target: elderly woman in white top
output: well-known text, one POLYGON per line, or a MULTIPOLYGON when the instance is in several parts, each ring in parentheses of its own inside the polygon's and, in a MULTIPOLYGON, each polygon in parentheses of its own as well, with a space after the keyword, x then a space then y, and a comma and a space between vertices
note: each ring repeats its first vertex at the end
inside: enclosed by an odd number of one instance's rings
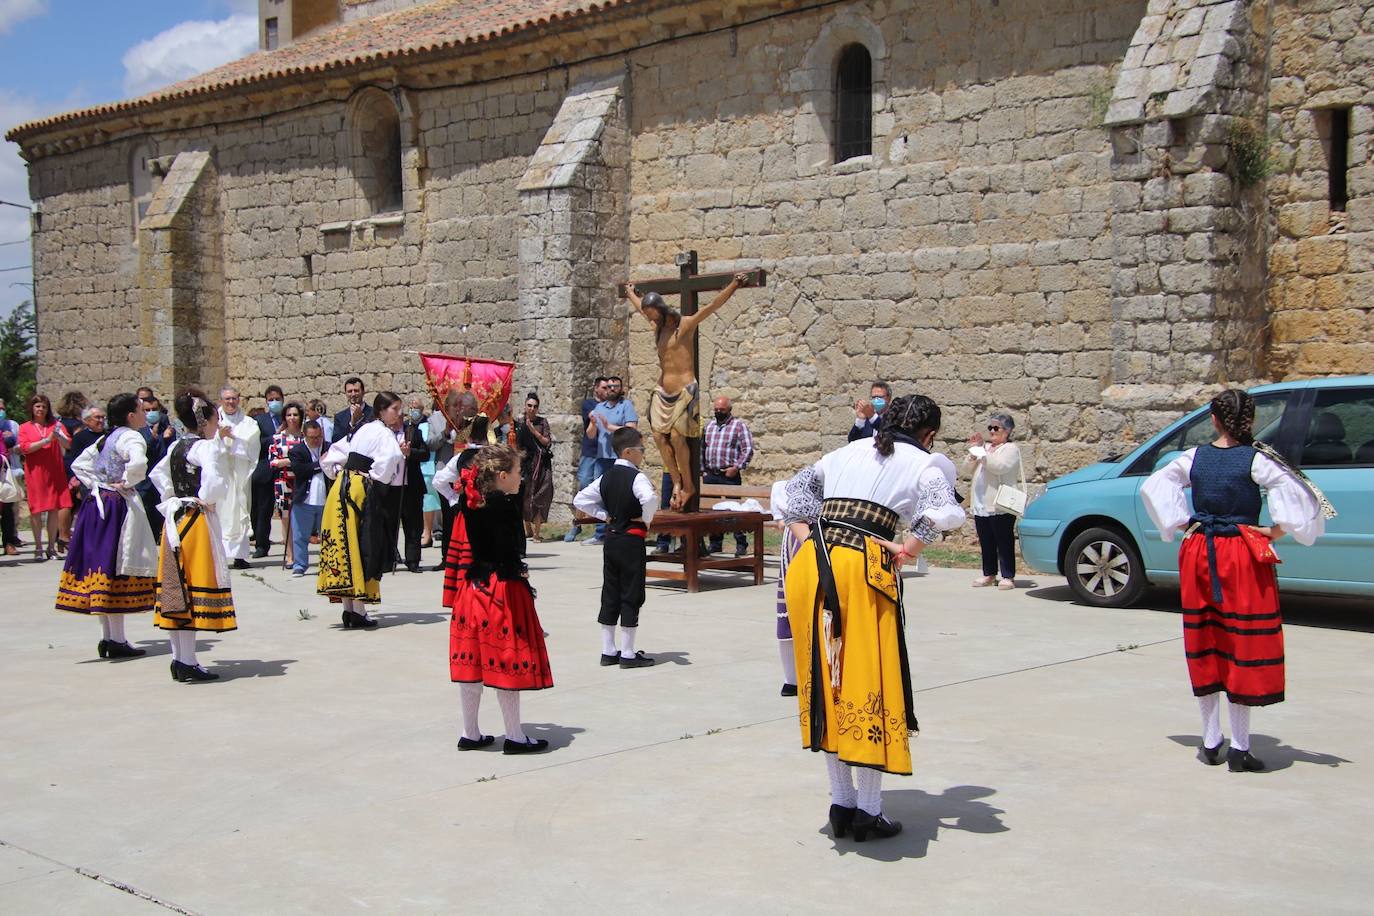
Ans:
POLYGON ((326 476, 337 479, 326 499, 322 528, 317 592, 343 604, 342 621, 344 628, 374 629, 379 623, 367 614, 365 604, 380 602, 380 576, 393 566, 399 519, 399 492, 405 470, 405 455, 400 440, 402 401, 394 392, 380 392, 373 401, 374 419, 334 444, 319 463, 326 476))
POLYGON ((1015 424, 1010 414, 992 413, 987 420, 987 440, 978 431, 969 437, 965 465, 973 468, 971 509, 980 546, 982 561, 982 575, 973 581, 973 587, 988 587, 996 581, 1000 590, 1014 589, 1015 565, 1015 514, 997 508, 993 503, 1001 485, 1018 486, 1023 477, 1021 453, 1011 439, 1015 424))

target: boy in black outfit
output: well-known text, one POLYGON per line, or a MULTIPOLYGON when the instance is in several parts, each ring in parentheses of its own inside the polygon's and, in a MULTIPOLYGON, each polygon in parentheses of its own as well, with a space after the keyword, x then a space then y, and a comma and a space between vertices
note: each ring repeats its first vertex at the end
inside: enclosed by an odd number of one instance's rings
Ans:
POLYGON ((644 457, 643 439, 637 428, 625 426, 611 434, 611 444, 617 458, 613 466, 576 495, 573 506, 585 514, 607 522, 603 552, 603 582, 599 620, 602 630, 601 666, 619 665, 621 669, 653 666, 655 659, 634 648, 639 612, 645 600, 646 535, 659 501, 648 479, 639 469, 644 457), (620 646, 617 651, 616 624, 621 628, 620 646))

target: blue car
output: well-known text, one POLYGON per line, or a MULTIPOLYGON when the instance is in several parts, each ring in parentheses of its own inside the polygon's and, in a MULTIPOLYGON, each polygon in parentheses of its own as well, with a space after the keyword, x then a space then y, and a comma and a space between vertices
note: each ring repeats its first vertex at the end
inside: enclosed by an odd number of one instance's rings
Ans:
MULTIPOLYGON (((1138 600, 1148 585, 1178 585, 1177 542, 1163 543, 1137 492, 1148 475, 1187 450, 1216 438, 1206 406, 1196 409, 1126 455, 1114 456, 1051 481, 1044 494, 1029 505, 1018 529, 1025 564, 1042 573, 1061 573, 1080 602, 1101 607, 1125 607, 1138 600)), ((1301 468, 1323 490, 1339 514, 1327 523, 1325 533, 1311 548, 1280 540, 1278 580, 1282 592, 1374 597, 1374 376, 1349 376, 1273 384, 1250 389, 1256 401, 1255 434, 1301 468)), ((1270 524, 1266 512, 1260 524, 1270 524)))

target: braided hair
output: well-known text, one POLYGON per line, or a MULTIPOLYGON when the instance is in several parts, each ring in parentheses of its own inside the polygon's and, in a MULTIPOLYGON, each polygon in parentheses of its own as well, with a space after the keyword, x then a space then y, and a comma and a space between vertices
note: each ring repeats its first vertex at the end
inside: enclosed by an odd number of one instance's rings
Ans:
POLYGON ((941 424, 941 409, 933 400, 923 395, 911 395, 894 398, 882 415, 882 422, 875 436, 874 446, 883 457, 893 455, 894 444, 898 435, 919 441, 921 435, 929 431, 938 431, 941 424))
POLYGON ((484 446, 479 450, 472 463, 475 473, 474 485, 483 498, 497 491, 496 478, 500 472, 519 471, 519 459, 515 450, 504 444, 484 446))
POLYGON ((1216 417, 1228 435, 1244 445, 1253 444, 1253 427, 1255 412, 1254 400, 1248 393, 1240 389, 1229 388, 1216 395, 1210 403, 1210 414, 1216 417))

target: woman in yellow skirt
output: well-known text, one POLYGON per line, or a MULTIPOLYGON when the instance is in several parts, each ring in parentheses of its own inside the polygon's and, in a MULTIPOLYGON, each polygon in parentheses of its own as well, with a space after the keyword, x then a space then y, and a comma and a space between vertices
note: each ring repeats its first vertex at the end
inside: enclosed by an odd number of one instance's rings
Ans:
POLYGON ((154 624, 168 633, 172 649, 171 676, 180 683, 217 680, 220 675, 206 670, 196 658, 196 633, 236 630, 236 616, 231 592, 229 568, 216 507, 229 493, 228 463, 235 450, 242 452, 245 446, 234 439, 230 427, 220 427, 215 406, 198 389, 189 389, 176 398, 174 408, 182 423, 192 432, 175 443, 149 476, 163 501, 158 505, 166 520, 163 529, 154 624))
POLYGON ((966 519, 954 489, 955 468, 948 458, 928 451, 940 427, 940 408, 926 396, 897 397, 884 413, 880 432, 830 453, 787 483, 785 522, 802 545, 787 569, 785 592, 796 662, 803 747, 826 753, 831 786, 830 824, 836 838, 852 831, 855 841, 894 836, 902 825, 881 815, 881 775, 912 773, 908 736, 918 728, 912 707, 910 670, 904 637, 900 568, 943 532, 957 528, 966 519))
POLYGON ((380 392, 373 402, 375 419, 334 444, 320 462, 323 472, 336 481, 326 498, 321 526, 317 592, 343 605, 342 622, 344 628, 374 629, 379 623, 366 612, 366 604, 380 602, 380 576, 393 566, 399 526, 399 501, 406 461, 401 420, 402 401, 396 393, 380 392))

